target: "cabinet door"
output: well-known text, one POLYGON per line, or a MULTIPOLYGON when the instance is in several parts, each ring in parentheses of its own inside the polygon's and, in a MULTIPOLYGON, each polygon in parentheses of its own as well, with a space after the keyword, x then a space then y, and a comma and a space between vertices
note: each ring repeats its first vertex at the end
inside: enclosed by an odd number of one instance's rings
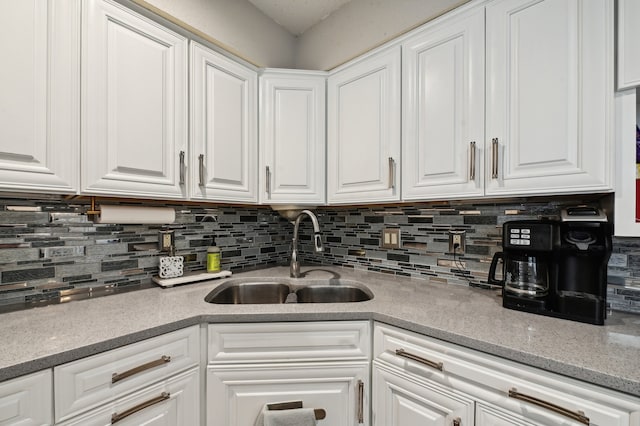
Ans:
POLYGON ((116 423, 121 426, 192 426, 201 424, 200 418, 199 369, 195 368, 175 376, 164 382, 148 387, 143 390, 105 405, 89 413, 58 424, 62 426, 109 426, 116 423))
POLYGON ((229 59, 222 55, 192 41, 191 46, 191 130, 192 146, 191 169, 191 198, 221 201, 257 202, 257 72, 229 59))
POLYGON ((640 86, 640 55, 637 54, 640 47, 640 30, 638 23, 640 20, 640 3, 636 0, 618 0, 617 6, 618 23, 617 66, 617 83, 618 89, 625 89, 640 86))
POLYGON ((41 426, 53 424, 53 407, 52 374, 50 369, 36 373, 0 383, 0 425, 5 426, 13 425, 28 426, 41 426))
POLYGON ((484 91, 484 7, 476 7, 440 21, 403 43, 403 94, 402 109, 403 113, 402 152, 402 196, 404 200, 455 198, 483 195, 484 91))
POLYGON ((185 38, 109 0, 96 0, 84 3, 83 35, 82 124, 82 189, 84 193, 141 197, 181 198, 185 197, 183 171, 180 162, 181 154, 186 148, 187 42, 185 38))
POLYGON ((335 362, 337 363, 326 363, 259 364, 222 367, 209 367, 207 371, 207 426, 244 426, 253 424, 266 403, 294 401, 302 401, 304 408, 324 409, 327 417, 318 424, 325 426, 357 426, 369 424, 368 403, 368 363, 335 362), (362 414, 362 421, 358 418, 360 410, 362 414))
POLYGON ((414 375, 406 374, 373 364, 372 426, 470 426, 474 424, 474 403, 473 399, 459 392, 422 380, 414 375))
POLYGON ((0 2, 0 52, 3 62, 0 73, 0 187, 4 190, 25 192, 51 192, 74 193, 78 188, 78 175, 80 128, 79 122, 80 108, 80 0, 25 0, 0 2))
POLYGON ((327 168, 328 202, 335 204, 370 202, 397 201, 400 196, 399 178, 400 140, 400 71, 401 63, 399 45, 370 56, 331 75, 328 80, 328 149, 327 168))
POLYGON ((487 55, 486 193, 492 195, 567 193, 612 190, 613 130, 613 0, 501 0, 491 2, 486 7, 487 55))
POLYGON ((325 96, 326 74, 299 71, 289 72, 273 70, 265 72, 260 78, 261 109, 260 124, 260 201, 265 204, 278 203, 304 203, 325 204, 325 96))

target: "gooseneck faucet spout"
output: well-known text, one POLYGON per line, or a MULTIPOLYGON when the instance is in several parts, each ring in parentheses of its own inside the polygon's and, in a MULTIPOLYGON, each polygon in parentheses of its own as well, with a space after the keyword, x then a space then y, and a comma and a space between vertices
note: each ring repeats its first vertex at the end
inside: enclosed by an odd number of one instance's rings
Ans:
POLYGON ((294 226, 294 230, 292 242, 292 246, 290 270, 290 277, 295 278, 300 278, 300 267, 298 259, 298 235, 300 223, 306 214, 311 219, 313 227, 314 233, 313 239, 314 243, 315 252, 323 252, 323 246, 320 233, 319 223, 314 213, 309 210, 302 210, 295 219, 294 226))

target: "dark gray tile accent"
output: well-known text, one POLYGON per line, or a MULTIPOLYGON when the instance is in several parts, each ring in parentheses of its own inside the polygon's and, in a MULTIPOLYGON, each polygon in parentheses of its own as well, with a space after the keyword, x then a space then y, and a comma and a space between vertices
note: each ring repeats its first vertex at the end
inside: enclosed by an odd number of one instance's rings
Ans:
POLYGON ((101 272, 110 271, 118 271, 124 269, 135 268, 139 265, 137 260, 121 260, 119 261, 110 261, 102 262, 101 267, 101 272))
POLYGON ((55 277, 55 267, 45 267, 47 268, 26 269, 20 270, 6 271, 2 272, 1 279, 2 284, 9 283, 24 281, 31 281, 40 279, 51 278, 55 277))

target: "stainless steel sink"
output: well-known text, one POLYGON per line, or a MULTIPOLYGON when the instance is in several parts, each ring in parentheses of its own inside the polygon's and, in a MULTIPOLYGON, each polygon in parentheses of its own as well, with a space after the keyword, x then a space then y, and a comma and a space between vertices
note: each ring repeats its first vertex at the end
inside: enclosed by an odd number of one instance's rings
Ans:
POLYGON ((242 278, 227 280, 210 292, 205 298, 205 302, 217 304, 271 304, 294 303, 342 303, 367 301, 373 298, 372 292, 363 284, 356 281, 337 279, 302 279, 280 278, 242 278))
POLYGON ((205 302, 220 304, 275 304, 284 303, 290 292, 289 285, 276 282, 262 282, 258 283, 244 282, 226 282, 215 289, 205 297, 205 302))
POLYGON ((339 284, 335 285, 331 284, 316 284, 300 288, 296 292, 298 303, 335 303, 358 302, 370 300, 374 297, 371 291, 362 284, 352 282, 348 284, 339 284))

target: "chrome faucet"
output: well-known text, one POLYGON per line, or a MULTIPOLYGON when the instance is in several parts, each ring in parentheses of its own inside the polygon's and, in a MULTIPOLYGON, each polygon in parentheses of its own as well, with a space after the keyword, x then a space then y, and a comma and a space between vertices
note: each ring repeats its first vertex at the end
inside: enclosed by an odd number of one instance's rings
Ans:
POLYGON ((298 235, 300 222, 306 214, 312 221, 314 232, 314 238, 313 236, 315 251, 318 252, 323 252, 323 246, 321 238, 319 224, 317 218, 314 213, 309 210, 302 210, 295 219, 293 236, 290 269, 290 277, 295 278, 300 278, 300 266, 297 258, 298 256, 298 235))

